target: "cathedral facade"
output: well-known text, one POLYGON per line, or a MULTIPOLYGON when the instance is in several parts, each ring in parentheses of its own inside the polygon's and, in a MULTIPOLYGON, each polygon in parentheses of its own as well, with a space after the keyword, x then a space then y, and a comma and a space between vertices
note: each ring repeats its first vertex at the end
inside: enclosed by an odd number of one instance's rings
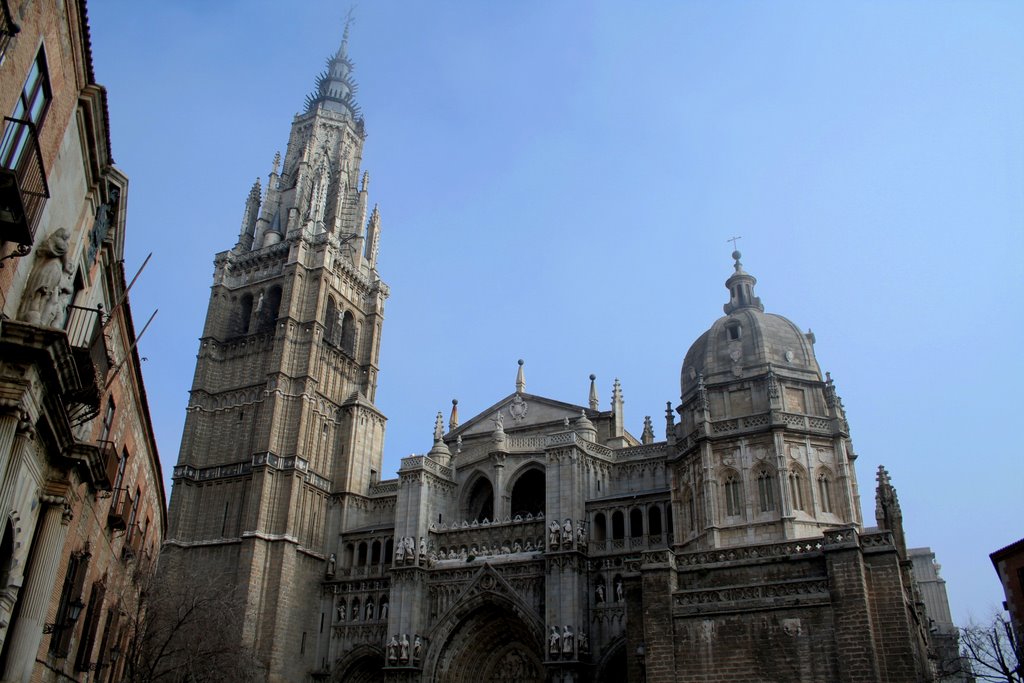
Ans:
POLYGON ((906 552, 898 501, 885 471, 879 470, 875 524, 864 526, 849 427, 834 385, 815 360, 814 338, 783 317, 766 312, 736 251, 723 315, 692 345, 682 363, 680 403, 666 407, 661 441, 649 417, 639 438, 625 429, 620 384, 602 407, 593 379, 586 406, 529 394, 521 360, 513 391, 470 420, 438 414, 430 452, 402 459, 397 478, 380 478, 385 419, 375 405, 384 304, 389 292, 376 267, 382 220, 368 200, 369 178, 360 168, 365 125, 356 103, 346 36, 293 125, 284 160, 275 159, 266 189, 255 184, 245 204, 238 242, 215 258, 214 281, 177 466, 161 566, 170 577, 217 577, 242 607, 228 634, 255 660, 267 681, 652 681, 763 680, 784 681, 916 681, 929 679, 927 626, 906 552))

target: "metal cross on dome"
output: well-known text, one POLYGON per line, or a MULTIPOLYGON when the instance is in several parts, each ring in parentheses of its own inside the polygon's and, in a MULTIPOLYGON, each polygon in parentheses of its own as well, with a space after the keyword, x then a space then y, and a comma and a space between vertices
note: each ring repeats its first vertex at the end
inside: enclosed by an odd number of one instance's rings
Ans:
POLYGON ((736 242, 740 239, 742 239, 742 236, 734 236, 730 238, 725 241, 729 242, 733 242, 734 252, 737 248, 736 242))

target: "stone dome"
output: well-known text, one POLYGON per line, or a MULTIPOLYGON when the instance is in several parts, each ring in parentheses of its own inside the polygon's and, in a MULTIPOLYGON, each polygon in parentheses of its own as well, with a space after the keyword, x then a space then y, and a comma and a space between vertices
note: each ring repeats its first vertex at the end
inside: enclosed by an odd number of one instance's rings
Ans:
POLYGON ((702 374, 706 383, 715 383, 765 374, 770 364, 776 374, 810 381, 821 381, 821 373, 813 352, 813 335, 809 332, 805 334, 791 321, 779 315, 764 312, 764 307, 752 291, 757 279, 743 271, 739 252, 734 252, 735 272, 725 283, 731 294, 730 301, 724 307, 726 315, 719 319, 691 345, 685 356, 681 373, 681 397, 684 402, 695 389, 702 374))

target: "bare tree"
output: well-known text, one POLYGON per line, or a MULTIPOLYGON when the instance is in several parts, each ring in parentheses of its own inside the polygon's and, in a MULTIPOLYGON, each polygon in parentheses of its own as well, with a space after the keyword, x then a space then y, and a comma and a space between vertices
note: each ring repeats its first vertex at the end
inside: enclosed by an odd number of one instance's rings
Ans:
POLYGON ((1014 636, 1009 621, 1001 614, 996 613, 988 624, 971 624, 960 629, 961 661, 965 669, 970 668, 970 673, 976 680, 1006 683, 1021 683, 1024 679, 1022 668, 1022 643, 1018 642, 1014 636))
POLYGON ((229 680, 244 683, 255 680, 256 674, 252 658, 240 642, 238 631, 242 607, 233 597, 233 592, 208 579, 197 579, 189 581, 162 581, 158 575, 152 579, 130 618, 132 636, 125 647, 122 680, 131 683, 211 683, 229 680))

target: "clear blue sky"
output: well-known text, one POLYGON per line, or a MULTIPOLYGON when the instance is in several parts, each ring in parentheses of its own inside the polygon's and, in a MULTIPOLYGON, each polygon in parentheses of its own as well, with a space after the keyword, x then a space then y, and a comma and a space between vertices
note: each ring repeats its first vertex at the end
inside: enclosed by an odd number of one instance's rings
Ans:
MULTIPOLYGON (((376 0, 360 4, 350 43, 368 132, 364 160, 384 222, 379 268, 393 290, 386 312, 378 404, 389 418, 384 476, 394 471, 401 456, 430 449, 434 414, 458 397, 463 421, 513 390, 517 358, 526 359, 527 392, 585 404, 589 372, 597 373, 605 408, 615 376, 623 382, 628 429, 639 435, 646 414, 663 437, 665 401, 679 402, 679 368, 688 346, 720 315, 730 266, 728 237, 735 234, 766 308, 816 332, 818 362, 835 377, 851 421, 866 521, 873 520, 874 470, 884 462, 900 493, 909 542, 937 550, 957 621, 990 613, 1003 599, 987 553, 1024 536, 1024 460, 1021 456, 1022 320, 1024 188, 1024 2, 404 2, 376 0)), ((131 179, 126 269, 133 273, 150 250, 155 256, 132 294, 136 321, 161 312, 141 343, 145 376, 165 472, 174 464, 216 253, 234 245, 248 189, 256 177, 264 179, 326 57, 337 50, 346 6, 335 2, 93 0, 90 9, 97 80, 108 87, 114 156, 131 179)))

